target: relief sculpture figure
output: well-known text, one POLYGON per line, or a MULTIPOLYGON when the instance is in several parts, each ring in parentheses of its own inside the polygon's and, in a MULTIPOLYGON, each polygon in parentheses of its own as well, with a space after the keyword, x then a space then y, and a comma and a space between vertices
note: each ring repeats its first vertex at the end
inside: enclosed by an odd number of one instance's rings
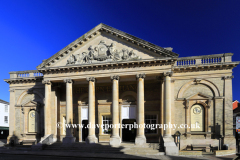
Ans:
POLYGON ((130 60, 134 60, 141 59, 132 49, 129 53, 128 49, 125 49, 125 48, 119 51, 116 48, 116 47, 115 43, 112 43, 109 45, 108 46, 104 40, 101 40, 98 45, 94 46, 90 45, 87 52, 82 52, 82 54, 79 53, 74 56, 72 53, 67 61, 67 65, 76 64, 92 63, 100 61, 113 61, 130 60))
POLYGON ((74 55, 72 53, 67 61, 67 65, 75 64, 76 59, 74 55))

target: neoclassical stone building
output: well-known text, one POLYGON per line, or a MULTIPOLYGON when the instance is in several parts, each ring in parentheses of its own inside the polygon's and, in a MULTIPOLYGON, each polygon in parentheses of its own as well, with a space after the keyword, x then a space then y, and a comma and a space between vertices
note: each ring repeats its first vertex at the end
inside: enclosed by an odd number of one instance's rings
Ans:
POLYGON ((10 79, 4 79, 10 85, 10 134, 7 141, 15 140, 15 143, 28 144, 44 143, 51 138, 55 141, 61 141, 66 144, 74 141, 81 142, 85 141, 89 143, 108 142, 112 145, 118 145, 122 142, 127 141, 140 145, 151 142, 158 142, 164 145, 166 154, 174 154, 178 151, 173 136, 177 130, 181 133, 180 142, 182 150, 192 144, 210 144, 218 147, 220 138, 223 144, 228 144, 230 149, 235 149, 235 141, 232 130, 233 126, 232 99, 232 69, 237 66, 240 62, 232 62, 232 53, 178 58, 178 54, 172 52, 172 48, 163 48, 103 24, 100 24, 37 66, 37 70, 10 72, 10 79), (178 128, 168 128, 164 129, 160 127, 156 129, 138 128, 133 129, 125 128, 82 128, 66 129, 63 124, 83 124, 84 126, 98 124, 135 124, 140 124, 176 124, 178 128))

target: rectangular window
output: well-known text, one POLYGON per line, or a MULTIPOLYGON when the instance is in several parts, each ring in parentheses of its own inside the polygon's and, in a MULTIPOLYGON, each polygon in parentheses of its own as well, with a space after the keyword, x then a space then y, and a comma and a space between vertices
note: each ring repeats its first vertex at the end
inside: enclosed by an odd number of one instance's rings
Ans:
POLYGON ((145 115, 145 125, 146 123, 145 132, 147 134, 156 134, 157 132, 156 126, 157 122, 157 115, 145 115))
POLYGON ((106 134, 111 134, 112 132, 112 128, 110 126, 112 123, 112 118, 109 114, 108 116, 103 116, 103 133, 106 134))
POLYGON ((8 123, 8 116, 4 116, 4 123, 8 123))
POLYGON ((8 105, 5 105, 5 112, 8 112, 8 105))

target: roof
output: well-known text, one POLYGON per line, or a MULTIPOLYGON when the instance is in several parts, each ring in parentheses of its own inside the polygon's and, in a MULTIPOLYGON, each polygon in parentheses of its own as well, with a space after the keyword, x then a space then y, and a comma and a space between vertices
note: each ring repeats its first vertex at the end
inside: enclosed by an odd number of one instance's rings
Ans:
POLYGON ((171 49, 167 48, 163 48, 161 47, 146 41, 131 35, 127 33, 114 28, 109 26, 102 23, 100 23, 100 24, 73 42, 46 60, 44 60, 41 64, 37 66, 37 69, 45 68, 46 66, 47 65, 53 63, 63 56, 64 53, 67 53, 74 50, 78 44, 82 44, 82 43, 87 41, 92 37, 98 32, 105 32, 127 40, 128 41, 130 41, 135 44, 143 47, 153 51, 157 54, 165 55, 167 57, 177 58, 179 56, 178 54, 171 51, 171 49))
POLYGON ((9 105, 9 102, 3 101, 5 100, 0 99, 0 103, 7 104, 9 105))

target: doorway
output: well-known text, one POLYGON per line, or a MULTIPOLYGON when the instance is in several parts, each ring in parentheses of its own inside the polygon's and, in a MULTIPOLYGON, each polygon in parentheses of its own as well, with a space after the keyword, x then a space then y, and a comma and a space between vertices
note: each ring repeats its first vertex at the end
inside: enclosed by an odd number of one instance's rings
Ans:
POLYGON ((125 142, 135 142, 136 132, 137 132, 137 128, 133 128, 134 126, 134 121, 136 124, 136 120, 134 119, 124 119, 123 118, 122 123, 125 127, 122 128, 122 141, 125 142))
POLYGON ((83 124, 82 131, 82 141, 86 141, 86 139, 88 136, 88 130, 87 126, 88 124, 88 120, 82 120, 82 126, 83 124))

